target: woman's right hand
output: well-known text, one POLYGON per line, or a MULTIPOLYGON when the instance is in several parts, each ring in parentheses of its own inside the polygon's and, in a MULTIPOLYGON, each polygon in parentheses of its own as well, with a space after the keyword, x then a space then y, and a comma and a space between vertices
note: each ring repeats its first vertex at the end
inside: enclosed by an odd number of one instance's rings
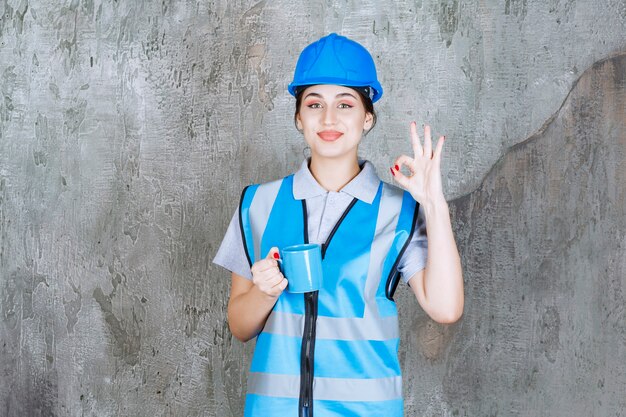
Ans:
POLYGON ((279 257, 278 248, 272 247, 266 258, 259 260, 252 265, 251 270, 253 276, 252 280, 255 286, 263 293, 273 298, 278 298, 287 286, 288 281, 279 270, 277 260, 279 257))

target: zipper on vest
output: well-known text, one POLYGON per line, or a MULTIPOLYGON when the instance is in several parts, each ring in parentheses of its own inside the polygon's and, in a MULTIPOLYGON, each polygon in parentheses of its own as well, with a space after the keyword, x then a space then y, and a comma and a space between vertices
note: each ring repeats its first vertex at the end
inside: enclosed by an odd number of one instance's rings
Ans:
POLYGON ((312 388, 314 375, 313 371, 314 363, 314 355, 317 312, 318 292, 304 293, 305 309, 305 322, 301 356, 301 369, 300 400, 301 404, 300 411, 300 417, 311 417, 313 413, 313 395, 312 388))
MULTIPOLYGON (((316 335, 316 322, 318 314, 318 299, 319 291, 304 293, 305 313, 305 318, 301 352, 301 369, 299 409, 299 417, 313 417, 313 392, 314 370, 314 355, 316 335)), ((333 228, 326 241, 321 248, 322 260, 325 256, 326 250, 338 228, 346 216, 358 200, 354 198, 333 228)), ((308 243, 308 233, 306 203, 302 199, 303 204, 305 243, 308 243)))

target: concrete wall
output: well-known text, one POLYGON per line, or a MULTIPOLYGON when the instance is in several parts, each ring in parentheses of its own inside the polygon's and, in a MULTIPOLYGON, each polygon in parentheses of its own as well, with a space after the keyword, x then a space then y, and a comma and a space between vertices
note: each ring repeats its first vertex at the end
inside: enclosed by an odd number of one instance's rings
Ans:
POLYGON ((408 122, 426 121, 447 137, 443 175, 465 271, 467 298, 463 321, 449 327, 430 322, 404 287, 399 289, 406 415, 451 416, 626 416, 626 200, 626 57, 626 1, 508 0, 504 2, 408 1, 381 2, 187 1, 0 0, 0 416, 241 416, 246 373, 253 347, 234 340, 224 320, 230 277, 211 263, 244 184, 278 178, 298 168, 304 144, 292 125, 293 100, 286 91, 299 50, 310 41, 333 30, 359 40, 373 52, 386 93, 378 106, 379 124, 363 142, 361 154, 373 161, 384 179, 393 157, 409 151, 408 122))

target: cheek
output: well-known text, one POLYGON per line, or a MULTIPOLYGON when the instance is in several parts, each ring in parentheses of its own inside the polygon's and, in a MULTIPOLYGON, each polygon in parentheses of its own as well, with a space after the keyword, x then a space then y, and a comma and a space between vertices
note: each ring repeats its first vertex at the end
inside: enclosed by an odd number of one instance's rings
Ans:
POLYGON ((362 130, 364 127, 366 123, 366 118, 360 115, 354 117, 351 124, 357 129, 362 130))
POLYGON ((300 113, 300 125, 303 130, 309 130, 315 127, 316 123, 315 124, 315 120, 309 113, 309 115, 305 113, 300 113))

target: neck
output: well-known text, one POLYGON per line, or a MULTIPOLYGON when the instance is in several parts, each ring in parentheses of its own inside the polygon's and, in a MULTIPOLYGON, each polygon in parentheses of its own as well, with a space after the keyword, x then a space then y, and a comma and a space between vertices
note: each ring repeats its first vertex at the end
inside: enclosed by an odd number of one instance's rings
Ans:
POLYGON ((322 187, 329 191, 339 191, 355 177, 359 174, 360 170, 357 159, 353 158, 346 160, 337 160, 318 158, 312 157, 309 165, 309 169, 313 176, 322 187))

